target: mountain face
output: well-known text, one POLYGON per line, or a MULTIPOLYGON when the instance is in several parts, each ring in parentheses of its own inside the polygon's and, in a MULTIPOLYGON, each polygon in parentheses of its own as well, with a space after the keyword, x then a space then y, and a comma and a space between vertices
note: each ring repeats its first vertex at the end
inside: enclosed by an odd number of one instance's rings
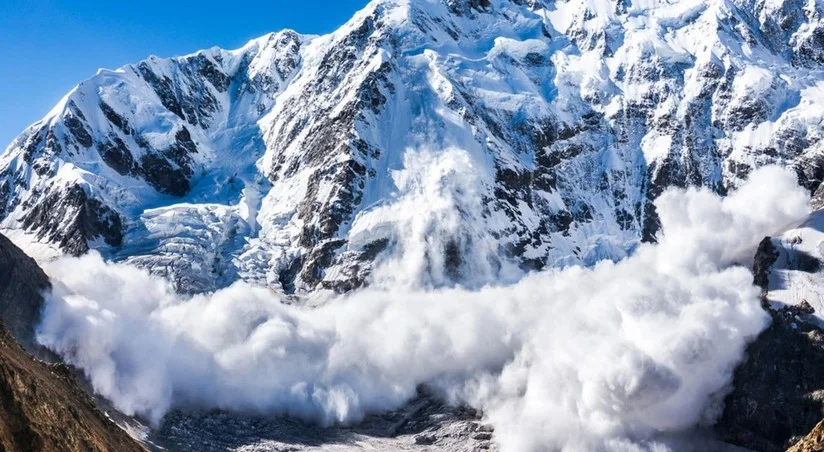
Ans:
POLYGON ((73 255, 96 249, 111 258, 131 262, 173 279, 182 291, 207 291, 244 279, 293 294, 320 289, 346 291, 372 281, 403 278, 408 284, 477 286, 535 269, 621 258, 641 241, 654 241, 659 222, 651 202, 667 187, 701 185, 723 194, 758 167, 775 162, 795 168, 802 184, 813 193, 824 179, 824 21, 824 4, 815 0, 606 1, 588 0, 374 0, 331 35, 309 37, 288 30, 262 37, 233 52, 215 48, 180 58, 147 60, 112 71, 103 70, 71 91, 48 115, 21 134, 0 158, 0 217, 5 228, 23 229, 73 255), (372 274, 373 262, 410 261, 420 256, 427 265, 386 275, 372 274))
POLYGON ((824 407, 824 400, 821 396, 824 386, 824 309, 821 303, 820 290, 824 281, 824 210, 817 210, 802 224, 775 237, 766 237, 760 244, 754 260, 754 283, 762 288, 762 305, 771 317, 771 324, 748 348, 745 359, 736 370, 732 386, 733 390, 726 396, 723 414, 715 427, 716 432, 726 441, 758 451, 782 451, 791 446, 793 451, 821 450, 824 407))

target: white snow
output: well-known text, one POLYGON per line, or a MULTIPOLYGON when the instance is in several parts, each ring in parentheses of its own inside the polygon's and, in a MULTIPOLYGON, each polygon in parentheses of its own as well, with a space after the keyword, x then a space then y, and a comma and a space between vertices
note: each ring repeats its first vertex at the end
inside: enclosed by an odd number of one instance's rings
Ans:
MULTIPOLYGON (((751 253, 761 236, 805 216, 808 195, 795 185, 795 174, 775 167, 758 170, 741 190, 724 199, 706 190, 671 190, 657 201, 665 232, 659 245, 646 245, 622 262, 541 272, 506 287, 422 291, 414 271, 427 257, 419 253, 431 238, 416 234, 416 225, 403 238, 403 261, 389 265, 396 281, 406 279, 408 284, 357 292, 313 309, 288 305, 270 291, 241 283, 209 295, 181 297, 165 281, 126 264, 107 264, 97 255, 57 261, 46 267, 56 286, 48 301, 37 338, 87 374, 95 389, 126 413, 140 413, 156 421, 170 408, 192 404, 203 407, 290 415, 323 423, 358 421, 369 412, 396 408, 414 396, 418 384, 431 384, 452 400, 466 402, 482 410, 495 429, 495 439, 503 451, 576 450, 641 450, 656 443, 656 435, 682 431, 718 415, 716 394, 725 388, 747 342, 767 324, 750 271, 734 264, 751 253)), ((449 153, 440 157, 424 156, 410 167, 448 170, 449 153)), ((435 174, 413 172, 410 179, 433 180, 435 174)), ((448 215, 441 227, 451 227, 448 215)))
MULTIPOLYGON (((442 1, 416 0, 374 0, 338 30, 325 36, 307 36, 288 31, 267 34, 235 50, 209 49, 175 59, 149 58, 144 63, 161 77, 168 76, 180 92, 207 92, 217 100, 215 112, 202 124, 192 125, 167 109, 133 64, 114 71, 103 70, 71 91, 41 123, 51 123, 58 142, 71 135, 61 121, 76 106, 85 115, 95 141, 115 133, 138 159, 144 151, 132 135, 119 132, 99 110, 100 100, 113 107, 152 148, 165 149, 185 126, 198 146, 192 190, 181 199, 159 194, 139 178, 121 176, 102 162, 97 150, 73 147, 48 158, 57 175, 39 176, 22 157, 26 133, 0 158, 0 167, 27 179, 22 200, 53 183, 78 182, 125 217, 126 245, 120 250, 101 249, 109 258, 143 262, 150 268, 167 268, 168 249, 182 250, 168 232, 181 229, 160 224, 163 218, 186 218, 187 259, 206 262, 212 236, 225 237, 230 227, 240 235, 221 261, 220 272, 277 285, 275 273, 311 250, 297 243, 305 228, 318 227, 323 211, 340 199, 341 190, 359 190, 360 202, 340 225, 334 238, 347 244, 341 250, 355 250, 397 233, 408 212, 398 212, 398 201, 413 196, 410 184, 399 186, 395 175, 416 171, 407 166, 415 155, 463 151, 480 176, 471 187, 482 196, 494 196, 496 170, 505 168, 521 174, 535 169, 539 153, 560 154, 575 146, 586 148, 581 154, 566 158, 553 170, 560 180, 557 189, 532 192, 534 203, 516 200, 514 220, 494 205, 475 217, 478 224, 466 224, 466 234, 500 237, 494 247, 506 248, 520 238, 540 233, 545 217, 584 206, 596 215, 591 221, 572 221, 567 232, 547 232, 523 251, 523 255, 555 266, 624 258, 639 243, 646 168, 667 160, 692 161, 707 184, 738 184, 742 175, 730 171, 729 159, 751 168, 816 154, 824 136, 822 70, 796 68, 786 58, 748 40, 727 23, 738 14, 725 2, 644 0, 632 2, 625 13, 609 2, 580 0, 530 7, 494 0, 487 12, 452 13, 442 1), (333 137, 341 147, 310 163, 319 132, 331 130, 329 119, 345 115, 381 71, 377 88, 386 101, 375 111, 361 106, 352 126, 333 137), (536 150, 520 130, 522 124, 578 127, 583 115, 605 114, 600 129, 536 150), (327 180, 308 192, 321 170, 357 161, 369 174, 346 188, 327 180), (234 79, 227 92, 220 92, 197 75, 193 60, 203 58, 234 79), (688 144, 666 124, 684 124, 697 112, 708 112, 712 124, 721 123, 724 133, 704 125, 690 132, 694 144, 688 144), (801 135, 813 143, 804 155, 772 158, 766 150, 783 147, 780 136, 801 135), (726 75, 717 80, 702 75, 709 65, 732 74, 728 100, 712 93, 726 75), (752 106, 766 110, 744 127, 725 126, 752 106), (644 105, 645 125, 621 124, 629 109, 644 105), (360 156, 353 146, 356 138, 380 153, 360 156), (631 225, 618 225, 617 211, 632 213, 631 225), (153 216, 154 209, 179 210, 179 215, 153 216), (305 201, 317 206, 310 215, 298 213, 305 201), (487 114, 498 129, 478 117, 487 114), (599 188, 608 174, 609 191, 599 188)), ((2 221, 5 228, 18 228, 22 207, 2 221)), ((419 216, 438 216, 425 205, 417 208, 419 216)), ((768 17, 774 5, 762 5, 761 16, 768 17)), ((814 22, 815 8, 804 13, 814 22)), ((491 283, 504 275, 487 275, 491 283)))

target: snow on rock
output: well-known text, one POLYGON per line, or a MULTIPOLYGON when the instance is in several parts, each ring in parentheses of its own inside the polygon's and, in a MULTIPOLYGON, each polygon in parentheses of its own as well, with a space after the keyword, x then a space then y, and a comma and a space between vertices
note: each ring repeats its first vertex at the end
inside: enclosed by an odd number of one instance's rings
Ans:
POLYGON ((17 137, 0 159, 0 227, 25 230, 73 255, 95 247, 113 259, 133 262, 174 279, 182 291, 209 291, 241 278, 291 293, 350 290, 368 283, 477 287, 541 268, 621 259, 643 241, 654 241, 660 224, 652 202, 669 186, 703 185, 724 194, 757 168, 772 163, 793 166, 806 189, 815 192, 824 177, 824 69, 822 4, 814 0, 608 1, 590 0, 374 0, 333 34, 308 37, 289 31, 266 35, 233 52, 214 48, 176 59, 156 58, 98 74, 74 88, 46 117, 17 137), (428 264, 393 276, 372 274, 373 262, 402 262, 403 253, 425 253, 428 264), (405 233, 431 238, 424 249, 413 250, 404 244, 405 233))
POLYGON ((824 279, 824 210, 819 210, 810 215, 809 219, 797 227, 794 227, 771 239, 775 260, 768 272, 767 299, 771 302, 774 309, 779 309, 785 305, 799 305, 806 302, 815 310, 815 314, 824 326, 824 290, 822 286, 824 279))

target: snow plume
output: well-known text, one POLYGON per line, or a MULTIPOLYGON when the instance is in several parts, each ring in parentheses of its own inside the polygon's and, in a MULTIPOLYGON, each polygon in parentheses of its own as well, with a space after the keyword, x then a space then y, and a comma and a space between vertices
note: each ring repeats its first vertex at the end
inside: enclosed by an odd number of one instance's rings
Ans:
MULTIPOLYGON (((358 421, 365 413, 395 408, 414 396, 418 384, 439 388, 446 398, 479 407, 494 426, 497 440, 505 451, 554 450, 631 450, 656 446, 655 436, 712 421, 746 344, 765 327, 767 319, 760 306, 747 266, 759 239, 805 217, 807 197, 791 172, 772 167, 755 171, 749 182, 724 199, 705 190, 670 190, 656 201, 664 231, 657 245, 641 245, 632 256, 618 263, 604 262, 590 268, 576 267, 533 274, 510 286, 465 290, 371 289, 357 292, 312 309, 282 304, 270 291, 241 283, 209 295, 185 297, 175 294, 169 284, 133 267, 107 263, 96 255, 57 261, 47 267, 55 286, 45 310, 38 340, 84 370, 96 390, 124 411, 160 419, 170 407, 189 405, 288 415, 325 423, 358 421)), ((410 229, 410 237, 426 242, 430 226, 410 229)), ((405 259, 422 259, 426 252, 406 245, 405 259)), ((436 167, 444 168, 444 160, 429 160, 436 167)), ((425 222, 426 211, 416 212, 425 222)))
POLYGON ((484 215, 484 188, 492 183, 493 176, 484 172, 490 165, 479 162, 469 152, 456 148, 449 148, 441 152, 409 149, 404 153, 404 168, 391 173, 398 194, 393 201, 362 212, 354 222, 350 236, 353 242, 373 241, 377 238, 389 239, 392 248, 387 259, 377 263, 373 278, 373 287, 403 287, 407 289, 416 289, 448 286, 458 279, 467 287, 478 288, 492 282, 513 282, 523 275, 517 266, 498 257, 497 242, 487 233, 484 215))

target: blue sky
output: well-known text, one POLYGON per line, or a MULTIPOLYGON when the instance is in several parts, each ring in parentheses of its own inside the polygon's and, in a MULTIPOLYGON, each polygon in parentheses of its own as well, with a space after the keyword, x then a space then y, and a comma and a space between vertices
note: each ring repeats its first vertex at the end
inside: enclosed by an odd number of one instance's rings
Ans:
POLYGON ((368 0, 308 0, 302 1, 268 0, 204 1, 182 0, 0 0, 0 41, 3 53, 0 62, 0 152, 26 127, 43 116, 77 83, 93 75, 98 68, 114 68, 143 59, 152 54, 165 57, 185 54, 215 45, 226 48, 237 48, 248 40, 271 31, 290 28, 302 33, 320 34, 333 31, 366 4, 368 0))

